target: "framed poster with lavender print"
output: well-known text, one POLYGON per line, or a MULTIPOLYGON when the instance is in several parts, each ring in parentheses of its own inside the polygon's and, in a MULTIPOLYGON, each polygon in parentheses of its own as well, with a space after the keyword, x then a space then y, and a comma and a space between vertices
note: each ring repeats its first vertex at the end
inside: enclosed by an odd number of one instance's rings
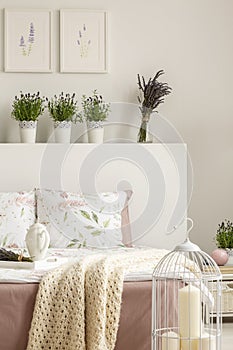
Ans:
POLYGON ((66 73, 107 73, 107 13, 104 11, 92 10, 62 9, 60 12, 60 71, 66 73))
POLYGON ((52 72, 52 11, 47 9, 5 9, 5 72, 52 72))

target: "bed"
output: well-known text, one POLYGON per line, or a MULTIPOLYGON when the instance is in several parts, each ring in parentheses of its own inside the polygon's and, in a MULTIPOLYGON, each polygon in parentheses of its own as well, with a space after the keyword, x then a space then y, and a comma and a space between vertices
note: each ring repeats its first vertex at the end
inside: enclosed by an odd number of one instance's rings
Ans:
MULTIPOLYGON (((143 282, 125 282, 124 287, 122 304, 122 308, 116 346, 115 350, 125 349, 129 350, 138 349, 145 350, 150 349, 151 343, 151 323, 150 319, 151 309, 151 282, 145 281, 143 282)), ((0 348, 6 350, 14 350, 12 349, 22 350, 26 349, 28 335, 36 293, 38 289, 38 284, 0 284, 1 301, 0 338, 0 348), (5 306, 11 304, 11 308, 5 306), (9 294, 9 287, 12 292, 9 294)))
MULTIPOLYGON (((134 349, 150 349, 151 343, 151 279, 149 275, 138 274, 140 275, 130 275, 126 276, 123 287, 122 301, 120 319, 115 350, 125 349, 129 350, 134 349)), ((14 278, 11 278, 11 283, 0 283, 0 290, 1 299, 0 306, 0 348, 6 350, 25 350, 27 345, 29 331, 32 318, 36 295, 38 289, 39 283, 24 283, 21 281, 17 283, 12 283, 14 278)))
MULTIPOLYGON (((184 145, 149 145, 141 146, 128 144, 80 145, 59 145, 49 144, 23 145, 0 145, 1 160, 4 171, 1 173, 0 192, 25 190, 29 193, 34 188, 51 189, 60 195, 66 189, 65 193, 83 192, 92 194, 101 191, 101 193, 132 191, 133 195, 128 201, 130 220, 129 224, 124 224, 124 245, 129 247, 120 249, 135 249, 128 246, 147 246, 170 249, 185 236, 186 224, 182 222, 186 214, 187 195, 186 190, 186 150, 184 145), (180 226, 171 234, 173 226, 180 226)), ((0 348, 5 350, 26 349, 29 331, 37 292, 41 276, 40 273, 30 273, 25 275, 26 269, 21 273, 15 269, 8 273, 6 269, 0 268, 0 311, 1 315, 0 334, 0 348)), ((150 349, 151 345, 151 276, 153 264, 142 271, 132 271, 124 276, 120 320, 115 349, 119 350, 128 349, 150 349)), ((72 236, 66 243, 66 249, 70 251, 89 250, 72 236)), ((58 249, 60 242, 56 241, 54 248, 53 253, 58 249)), ((44 223, 48 225, 42 211, 40 215, 44 223)), ((91 242, 92 247, 96 244, 91 242)))

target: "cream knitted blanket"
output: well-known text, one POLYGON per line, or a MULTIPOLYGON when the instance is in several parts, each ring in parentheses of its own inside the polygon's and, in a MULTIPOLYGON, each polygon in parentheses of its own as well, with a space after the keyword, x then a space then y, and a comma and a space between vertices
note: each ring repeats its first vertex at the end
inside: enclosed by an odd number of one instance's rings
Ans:
POLYGON ((159 251, 155 249, 132 252, 125 254, 115 254, 111 256, 95 255, 88 256, 79 261, 72 264, 67 264, 46 274, 40 284, 36 300, 33 317, 30 330, 27 350, 103 350, 113 350, 115 345, 120 315, 122 288, 123 288, 124 271, 139 269, 143 269, 143 264, 150 262, 151 264, 155 265, 167 251, 159 251))

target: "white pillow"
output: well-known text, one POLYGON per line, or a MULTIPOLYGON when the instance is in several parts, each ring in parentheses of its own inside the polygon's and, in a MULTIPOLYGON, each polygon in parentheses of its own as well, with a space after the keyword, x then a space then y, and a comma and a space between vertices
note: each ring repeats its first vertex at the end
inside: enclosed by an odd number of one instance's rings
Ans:
POLYGON ((128 199, 128 193, 124 191, 103 193, 96 195, 83 195, 78 193, 74 193, 44 189, 36 189, 37 199, 37 209, 40 222, 46 225, 50 235, 50 246, 58 248, 76 248, 85 246, 94 247, 114 247, 124 245, 122 234, 122 213, 127 205, 128 199))
POLYGON ((29 192, 12 192, 0 193, 0 246, 3 247, 12 248, 25 247, 25 237, 28 229, 31 225, 35 223, 35 194, 34 190, 29 192))

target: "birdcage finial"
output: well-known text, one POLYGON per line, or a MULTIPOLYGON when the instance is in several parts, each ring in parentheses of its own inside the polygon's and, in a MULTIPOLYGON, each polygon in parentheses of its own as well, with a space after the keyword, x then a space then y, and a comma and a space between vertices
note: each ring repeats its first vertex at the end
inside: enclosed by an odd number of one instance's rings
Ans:
POLYGON ((194 223, 192 219, 188 217, 186 220, 187 221, 187 225, 190 221, 191 225, 189 229, 188 230, 187 228, 186 239, 189 239, 189 234, 192 229, 193 229, 194 223))
POLYGON ((199 251, 201 250, 198 245, 195 244, 191 242, 189 238, 189 234, 193 227, 194 226, 193 221, 191 218, 187 218, 186 221, 191 223, 191 225, 189 229, 187 229, 186 237, 184 242, 183 243, 176 246, 174 250, 177 251, 199 251))

